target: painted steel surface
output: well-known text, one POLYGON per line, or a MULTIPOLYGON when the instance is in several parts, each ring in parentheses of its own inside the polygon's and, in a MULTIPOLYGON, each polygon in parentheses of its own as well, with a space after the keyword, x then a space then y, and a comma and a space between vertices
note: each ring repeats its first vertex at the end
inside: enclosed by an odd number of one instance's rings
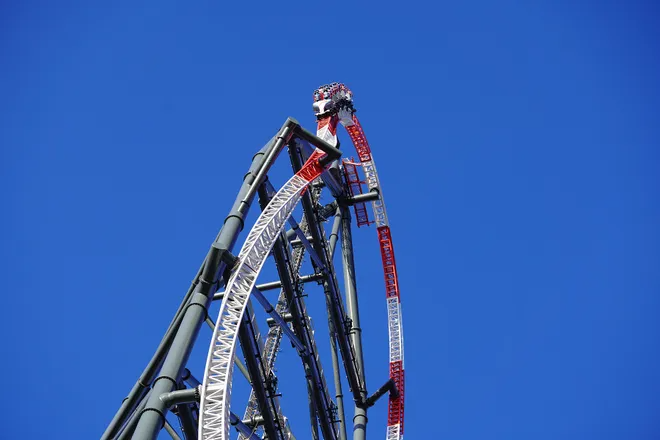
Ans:
MULTIPOLYGON (((305 164, 273 197, 261 214, 246 239, 226 287, 208 354, 202 387, 199 420, 199 434, 201 439, 229 439, 231 414, 229 409, 237 335, 259 273, 291 214, 312 181, 319 177, 325 170, 318 162, 323 153, 317 149, 305 164)), ((337 146, 337 126, 342 123, 356 148, 359 163, 351 163, 349 189, 354 193, 361 186, 355 166, 361 165, 368 191, 377 191, 380 197, 372 202, 374 221, 369 222, 363 204, 355 207, 361 226, 375 222, 384 272, 389 338, 390 377, 396 385, 398 392, 389 394, 387 440, 403 439, 404 425, 404 362, 400 294, 393 242, 381 187, 372 152, 353 107, 352 94, 344 84, 335 83, 318 89, 314 94, 314 110, 318 118, 317 136, 332 145, 337 146)), ((330 398, 313 336, 304 335, 304 343, 311 349, 312 378, 321 394, 316 400, 317 411, 324 413, 332 411, 333 402, 330 398)), ((272 372, 282 336, 282 329, 278 325, 270 328, 265 343, 261 343, 256 322, 252 322, 258 336, 264 371, 272 372)), ((294 250, 289 266, 292 281, 297 282, 304 253, 304 246, 294 250)), ((259 413, 259 408, 253 391, 244 418, 256 417, 259 413)), ((280 315, 287 311, 287 302, 282 289, 275 309, 280 315)), ((302 304, 305 330, 313 333, 310 321, 302 304)), ((277 407, 276 416, 281 426, 286 426, 286 420, 277 407)), ((318 199, 317 189, 312 189, 312 200, 318 199)), ((307 224, 303 222, 301 226, 302 233, 307 234, 307 224)), ((333 425, 332 437, 337 439, 337 432, 333 425)), ((283 430, 289 437, 289 428, 283 430)))
POLYGON ((283 227, 299 201, 303 190, 324 171, 318 160, 324 153, 317 150, 309 159, 302 169, 291 178, 275 196, 261 214, 249 234, 238 256, 238 260, 226 287, 208 354, 201 393, 199 423, 199 436, 203 439, 229 439, 230 425, 230 403, 233 371, 233 359, 235 355, 238 329, 246 309, 250 295, 267 257, 283 227))
MULTIPOLYGON (((393 243, 382 190, 372 152, 361 125, 355 113, 352 93, 345 85, 336 83, 319 87, 314 93, 314 108, 318 121, 318 136, 325 136, 329 143, 337 146, 336 131, 337 121, 344 126, 354 145, 363 170, 368 191, 378 191, 380 197, 372 203, 383 267, 387 302, 390 360, 390 377, 395 383, 399 392, 397 398, 390 394, 388 408, 388 421, 387 440, 403 439, 404 429, 404 405, 405 383, 402 320, 399 285, 393 243)), ((355 207, 356 217, 364 224, 369 224, 360 207, 355 207)), ((349 185, 359 186, 359 179, 349 177, 349 185)), ((347 175, 353 174, 351 169, 347 175)))

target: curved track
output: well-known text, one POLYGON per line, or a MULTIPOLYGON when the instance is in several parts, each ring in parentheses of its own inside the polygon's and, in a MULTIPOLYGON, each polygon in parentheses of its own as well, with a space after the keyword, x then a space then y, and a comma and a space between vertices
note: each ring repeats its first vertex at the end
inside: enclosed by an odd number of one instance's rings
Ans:
MULTIPOLYGON (((351 91, 343 84, 334 83, 317 90, 314 95, 314 108, 317 113, 318 123, 317 135, 332 144, 337 145, 336 130, 338 121, 345 127, 355 147, 366 178, 366 183, 369 191, 377 191, 380 197, 372 202, 384 273, 388 318, 390 359, 390 377, 397 386, 399 396, 389 395, 387 440, 403 438, 404 404, 404 364, 402 319, 398 278, 393 243, 385 206, 383 194, 371 149, 354 109, 351 91)), ((354 210, 360 227, 361 206, 357 203, 354 210)), ((348 184, 352 183, 350 177, 347 171, 348 184)))
MULTIPOLYGON (((305 220, 298 226, 290 216, 312 182, 323 175, 332 181, 319 159, 325 154, 317 149, 295 175, 274 195, 272 189, 262 194, 268 202, 248 235, 228 280, 213 333, 202 384, 198 427, 200 439, 228 439, 235 416, 230 411, 234 359, 240 326, 252 321, 254 314, 249 311, 250 297, 263 298, 255 288, 257 278, 269 254, 273 252, 282 264, 277 271, 287 273, 287 279, 297 284, 304 251, 308 250, 317 272, 325 276, 323 283, 330 316, 352 394, 359 407, 368 407, 361 363, 356 356, 346 317, 334 272, 328 267, 332 259, 327 240, 316 233, 315 248, 306 240, 309 228, 305 220), (279 244, 285 240, 284 227, 288 221, 304 246, 296 248, 292 255, 279 244)), ((318 89, 314 95, 314 108, 318 118, 317 136, 333 146, 338 144, 336 132, 339 122, 345 127, 355 146, 360 163, 344 162, 344 171, 351 196, 362 189, 354 167, 362 165, 368 190, 379 194, 372 204, 384 270, 390 347, 390 377, 396 388, 389 398, 387 440, 403 438, 404 371, 400 297, 392 239, 381 188, 371 150, 353 108, 351 91, 343 85, 335 83, 318 89)), ((287 298, 284 281, 276 307, 271 307, 277 317, 288 311, 293 315, 293 341, 302 359, 308 376, 311 408, 321 414, 331 414, 335 409, 324 376, 304 304, 300 297, 287 298)), ((272 372, 282 333, 290 331, 288 325, 270 327, 265 344, 256 336, 261 354, 260 366, 267 375, 272 372)), ((290 438, 290 432, 279 410, 279 402, 273 401, 274 425, 278 432, 266 433, 269 437, 290 438)), ((320 423, 323 439, 337 439, 343 437, 335 423, 320 423)), ((369 224, 364 204, 357 202, 354 206, 359 226, 369 224)), ((244 417, 253 419, 259 412, 254 389, 244 417)), ((318 187, 312 187, 306 203, 318 200, 318 187)), ((259 334, 254 321, 253 334, 259 334)), ((255 437, 244 432, 243 437, 255 437)))
POLYGON ((304 190, 323 170, 318 160, 322 153, 316 152, 299 172, 292 177, 274 197, 259 217, 243 246, 226 288, 208 355, 202 388, 199 424, 200 436, 204 439, 229 439, 230 415, 229 408, 235 351, 239 328, 251 293, 256 284, 257 277, 263 266, 267 257, 286 222, 296 206, 304 190))

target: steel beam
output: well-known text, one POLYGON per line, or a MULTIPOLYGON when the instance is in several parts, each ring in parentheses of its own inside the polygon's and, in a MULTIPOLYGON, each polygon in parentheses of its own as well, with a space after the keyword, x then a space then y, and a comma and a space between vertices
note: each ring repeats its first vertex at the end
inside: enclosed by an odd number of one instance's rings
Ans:
POLYGON ((293 122, 297 126, 295 132, 296 137, 308 142, 326 153, 326 156, 322 157, 319 162, 323 166, 324 166, 340 158, 341 156, 341 151, 335 147, 303 128, 295 119, 289 118, 286 123, 293 122))
POLYGON ((390 392, 393 398, 399 398, 399 393, 397 388, 394 379, 390 378, 389 380, 368 398, 365 403, 366 406, 369 407, 373 406, 378 399, 388 392, 390 392))
POLYGON ((194 388, 188 388, 180 389, 166 393, 165 393, 160 396, 160 400, 164 403, 167 408, 183 403, 199 402, 200 398, 200 389, 196 387, 194 388))
POLYGON ((355 356, 357 363, 357 370, 360 380, 364 387, 360 392, 361 397, 360 401, 356 401, 354 416, 354 423, 353 440, 363 440, 366 438, 367 412, 365 402, 367 397, 366 392, 366 379, 364 373, 364 364, 362 346, 360 321, 353 250, 352 243, 351 221, 350 210, 346 207, 340 207, 342 214, 342 225, 341 229, 342 249, 343 275, 344 280, 347 311, 352 323, 350 335, 352 345, 355 351, 355 356))
MULTIPOLYGON (((254 287, 261 292, 270 290, 279 289, 283 286, 280 280, 261 284, 254 287)), ((298 277, 298 283, 308 283, 322 280, 324 275, 321 273, 316 273, 312 274, 306 275, 298 277)), ((223 300, 225 291, 215 293, 213 297, 213 301, 223 300)))
MULTIPOLYGON (((325 439, 336 439, 336 434, 332 424, 330 409, 330 401, 325 400, 327 391, 322 388, 324 382, 321 378, 321 368, 316 362, 316 354, 312 347, 310 339, 313 337, 307 328, 307 324, 304 321, 304 314, 301 310, 300 303, 302 300, 300 293, 291 281, 289 273, 281 272, 278 266, 278 270, 283 280, 283 288, 290 306, 290 312, 293 318, 292 323, 296 334, 300 339, 304 341, 307 349, 305 353, 301 355, 306 370, 311 377, 312 387, 315 405, 318 409, 317 413, 322 432, 325 439)), ((274 255, 276 263, 280 266, 288 265, 287 260, 283 252, 282 237, 276 243, 274 249, 274 255)), ((281 269, 286 270, 285 266, 281 269)))
POLYGON ((230 413, 230 424, 235 427, 237 431, 247 438, 247 440, 262 440, 257 435, 253 433, 251 429, 240 420, 240 418, 233 413, 230 413))
MULTIPOLYGON (((285 244, 285 234, 281 234, 273 246, 272 253, 287 301, 289 305, 289 311, 292 316, 292 324, 296 335, 304 344, 306 348, 305 353, 300 353, 311 390, 312 401, 315 407, 324 440, 337 440, 337 435, 332 422, 331 411, 331 401, 324 386, 325 382, 322 377, 321 368, 317 363, 316 354, 311 341, 312 335, 308 328, 304 318, 304 302, 296 281, 297 275, 292 272, 288 250, 285 244)), ((262 186, 259 191, 261 207, 266 207, 270 199, 266 187, 262 186)))
POLYGON ((164 427, 173 440, 182 440, 180 436, 176 432, 169 422, 170 421, 165 420, 164 427))
MULTIPOLYGON (((257 289, 262 292, 270 290, 279 289, 282 287, 282 282, 280 280, 261 284, 256 286, 256 290, 257 289)), ((323 278, 323 274, 318 274, 314 274, 304 275, 298 277, 298 283, 307 283, 321 280, 323 278)))
MULTIPOLYGON (((196 421, 190 404, 179 404, 171 411, 176 413, 177 417, 179 418, 181 430, 185 439, 188 440, 195 440, 198 438, 197 421, 196 421)), ((195 403, 192 405, 196 407, 195 403)))
POLYGON ((310 236, 301 236, 296 233, 296 239, 290 240, 291 245, 293 248, 300 247, 305 247, 307 250, 307 247, 312 239, 312 237, 310 236), (304 239, 307 244, 307 246, 305 244, 303 241, 304 239))
POLYGON ((293 217, 289 217, 288 221, 294 231, 295 231, 298 238, 307 251, 310 257, 321 271, 322 272, 326 272, 327 268, 319 255, 303 232, 300 229, 297 223, 293 217))
POLYGON ((267 388, 271 388, 267 381, 267 372, 263 372, 263 365, 256 335, 250 321, 249 311, 247 309, 240 327, 238 336, 244 355, 251 382, 257 401, 259 407, 259 411, 264 421, 264 430, 269 439, 274 439, 283 438, 279 422, 276 422, 277 418, 277 414, 269 401, 270 397, 267 388))
MULTIPOLYGON (((276 321, 274 318, 270 317, 266 319, 267 325, 270 327, 268 328, 276 326, 281 329, 282 328, 280 322, 276 321)), ((294 321, 293 317, 290 313, 286 312, 280 315, 280 316, 285 323, 288 323, 294 321)))
MULTIPOLYGON (((301 127, 294 119, 289 118, 274 138, 255 155, 253 163, 245 177, 235 204, 232 208, 188 291, 185 296, 156 352, 103 434, 102 439, 107 440, 114 437, 121 431, 138 439, 155 439, 159 430, 167 424, 166 416, 167 408, 160 395, 176 390, 200 327, 206 317, 209 304, 214 294, 224 281, 222 277, 230 265, 228 259, 239 234, 243 228, 246 215, 258 188, 265 179, 269 169, 285 145, 301 139, 314 145, 327 154, 319 160, 323 166, 338 159, 341 154, 339 150, 301 127), (127 426, 127 422, 132 422, 131 433, 121 427, 127 426)), ((324 428, 322 420, 331 416, 328 408, 318 408, 318 413, 325 438, 335 438, 335 432, 331 425, 324 428)), ((323 404, 319 398, 328 390, 320 389, 315 392, 318 404, 323 404)), ((317 385, 322 384, 319 365, 316 372, 317 385)), ((314 354, 310 353, 311 364, 316 364, 314 354)), ((295 293, 297 286, 290 291, 295 293)), ((279 243, 283 249, 285 243, 279 243)))
POLYGON ((318 429, 319 424, 317 418, 317 412, 315 403, 315 399, 313 395, 313 391, 310 387, 309 381, 308 384, 308 399, 310 419, 312 435, 312 440, 319 440, 319 427, 318 429))
POLYGON ((285 320, 280 314, 276 312, 274 308, 261 292, 255 288, 252 292, 252 296, 263 306, 266 313, 274 319, 277 324, 281 327, 283 332, 287 335, 292 343, 300 353, 305 354, 306 348, 300 340, 291 329, 290 329, 285 320))
MULTIPOLYGON (((338 204, 336 200, 332 202, 327 204, 318 210, 318 213, 323 220, 329 219, 329 217, 333 216, 336 211, 338 204)), ((289 242, 293 242, 297 241, 297 235, 295 229, 287 229, 286 232, 286 237, 289 242)))
POLYGON ((192 374, 189 369, 186 368, 181 378, 181 380, 186 382, 190 387, 197 387, 201 385, 201 384, 192 374))
POLYGON ((347 197, 339 199, 341 204, 347 206, 351 206, 358 203, 364 203, 380 199, 380 195, 377 190, 373 190, 363 194, 357 194, 351 197, 347 197))
POLYGON ((118 440, 122 440, 131 439, 138 423, 141 412, 145 407, 147 402, 147 398, 151 395, 151 391, 149 390, 146 395, 136 406, 135 410, 129 418, 126 423, 119 432, 117 438, 118 440))
POLYGON ((258 187, 262 184, 269 169, 284 146, 288 143, 292 132, 291 121, 287 120, 276 136, 254 157, 252 165, 245 177, 236 201, 208 254, 201 274, 196 281, 191 299, 184 309, 180 325, 162 365, 159 375, 152 384, 153 390, 141 414, 133 437, 139 440, 155 439, 159 430, 163 427, 167 410, 159 396, 176 388, 202 323, 207 315, 208 305, 221 282, 220 276, 225 270, 226 264, 223 260, 223 252, 231 252, 244 225, 244 221, 258 187))
MULTIPOLYGON (((321 177, 323 183, 330 191, 333 196, 337 198, 342 197, 345 193, 343 185, 334 177, 330 171, 326 169, 322 174, 321 177)), ((298 138, 294 138, 290 141, 303 155, 305 159, 313 153, 314 149, 306 140, 298 138)), ((336 168, 338 173, 338 166, 335 162, 330 168, 336 168)))
MULTIPOLYGON (((358 405, 362 405, 364 398, 363 386, 358 371, 359 371, 348 334, 348 324, 334 271, 329 269, 325 274, 323 285, 330 316, 333 320, 337 335, 338 343, 343 360, 349 385, 355 401, 358 405)), ((302 198, 303 210, 308 223, 313 240, 313 245, 317 253, 321 258, 325 267, 329 268, 334 267, 328 257, 327 242, 320 220, 316 214, 310 194, 306 192, 302 198)), ((289 152, 295 172, 302 167, 302 163, 299 151, 290 147, 289 152)))
MULTIPOLYGON (((102 435, 101 440, 108 440, 115 437, 133 411, 140 400, 145 396, 164 361, 169 351, 198 284, 203 271, 207 264, 207 259, 205 259, 199 269, 157 349, 137 381, 102 435)), ((230 213, 225 220, 225 224, 216 237, 216 242, 222 238, 227 242, 227 249, 232 249, 238 234, 244 225, 244 219, 254 196, 252 188, 258 186, 251 183, 262 181, 254 177, 265 166, 269 168, 273 160, 272 151, 277 148, 281 149, 284 144, 284 139, 279 143, 276 135, 253 157, 252 165, 244 177, 244 181, 230 213)))
POLYGON ((337 351, 336 332, 332 320, 328 320, 329 331, 330 335, 331 355, 333 370, 333 374, 335 390, 335 396, 338 410, 339 432, 340 440, 346 440, 347 436, 346 432, 345 413, 341 380, 341 373, 337 351))
POLYGON ((330 249, 330 261, 334 261, 334 257, 336 246, 339 236, 339 232, 341 225, 341 216, 342 218, 341 210, 337 207, 334 217, 331 232, 328 237, 328 241, 330 249))

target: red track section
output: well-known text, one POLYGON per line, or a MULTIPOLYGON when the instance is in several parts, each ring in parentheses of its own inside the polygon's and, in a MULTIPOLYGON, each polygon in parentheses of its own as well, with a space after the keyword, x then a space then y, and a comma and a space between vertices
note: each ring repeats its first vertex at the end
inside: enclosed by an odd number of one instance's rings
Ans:
POLYGON ((389 226, 383 226, 378 228, 377 228, 383 265, 386 290, 386 296, 389 298, 394 296, 400 298, 395 257, 393 247, 389 226))
POLYGON ((353 114, 353 119, 354 125, 348 126, 347 125, 346 129, 354 143, 358 156, 361 162, 366 162, 371 160, 371 151, 361 126, 357 119, 353 114))
POLYGON ((404 376, 403 361, 390 362, 390 376, 394 381, 397 387, 399 394, 398 398, 393 398, 390 394, 388 409, 388 425, 400 424, 400 434, 403 435, 404 429, 404 404, 403 406, 404 398, 404 376))
POLYGON ((315 150, 310 156, 303 167, 299 170, 296 174, 304 179, 309 182, 313 181, 316 178, 323 172, 324 168, 319 164, 319 159, 326 154, 319 150, 315 150))
MULTIPOLYGON (((393 347, 392 331, 390 327, 390 378, 395 382, 398 392, 398 396, 394 397, 390 394, 388 406, 388 428, 399 424, 399 438, 403 438, 404 428, 405 376, 404 371, 402 343, 398 348, 398 356, 396 355, 397 347, 393 347)), ((386 223, 377 227, 378 237, 383 267, 386 292, 386 299, 396 298, 398 315, 395 323, 389 322, 390 326, 394 325, 398 327, 399 337, 401 332, 400 307, 400 295, 395 255, 391 233, 389 225, 386 223)), ((361 161, 365 167, 373 168, 374 175, 370 182, 370 187, 375 181, 379 192, 380 189, 370 148, 363 130, 356 116, 352 114, 353 125, 345 126, 355 146, 361 161)), ((381 206, 384 212, 384 206, 381 199, 381 206)))
MULTIPOLYGON (((359 164, 349 161, 344 161, 343 164, 349 192, 350 192, 350 196, 363 193, 362 186, 365 182, 359 178, 357 168, 359 164)), ((365 203, 355 203, 354 206, 358 227, 367 226, 372 223, 369 220, 368 214, 365 203)))
MULTIPOLYGON (((390 377, 396 385, 398 392, 397 398, 390 394, 388 409, 388 421, 387 440, 402 439, 404 426, 404 402, 405 390, 402 329, 399 285, 392 238, 379 181, 369 144, 353 107, 352 93, 344 84, 334 83, 318 89, 314 95, 314 106, 319 121, 317 134, 337 146, 336 130, 333 122, 338 119, 346 129, 355 147, 363 169, 367 186, 369 191, 377 190, 381 197, 372 203, 377 231, 383 267, 388 311, 388 321, 390 348, 390 377)), ((356 164, 344 161, 344 170, 351 195, 362 193, 361 181, 358 176, 356 164)), ((355 206, 358 226, 369 224, 366 208, 363 203, 361 207, 355 206)))

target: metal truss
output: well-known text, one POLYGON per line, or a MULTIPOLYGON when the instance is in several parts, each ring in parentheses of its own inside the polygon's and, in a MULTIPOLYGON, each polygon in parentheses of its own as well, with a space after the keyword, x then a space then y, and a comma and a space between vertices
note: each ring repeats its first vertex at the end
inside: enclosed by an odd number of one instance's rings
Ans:
POLYGON ((104 433, 102 440, 120 438, 154 439, 163 428, 174 438, 229 439, 232 426, 240 439, 296 440, 280 405, 280 392, 275 367, 282 340, 286 335, 300 357, 308 390, 311 439, 346 440, 347 427, 341 381, 342 374, 346 379, 355 404, 352 433, 354 440, 366 438, 367 411, 381 396, 389 392, 387 440, 403 439, 404 369, 400 295, 392 240, 381 188, 371 150, 352 106, 352 93, 343 85, 334 83, 314 93, 318 124, 316 135, 304 130, 294 119, 288 119, 271 141, 257 153, 240 189, 237 199, 155 354, 104 433), (375 223, 384 267, 390 349, 390 379, 368 398, 363 358, 356 278, 352 244, 350 206, 354 207, 359 227, 375 223), (311 320, 306 307, 304 284, 314 282, 322 286, 327 310, 334 386, 334 394, 328 387, 311 320), (198 381, 185 366, 201 325, 205 321, 214 329, 202 379, 198 381), (253 388, 241 419, 231 405, 234 364, 238 366, 253 388), (268 170, 287 146, 294 174, 277 192, 268 179, 268 170), (360 162, 350 162, 350 169, 339 161, 337 130, 339 124, 345 127, 355 146, 360 162), (231 253, 256 195, 263 210, 249 232, 237 256, 231 253), (278 280, 257 285, 258 277, 269 257, 277 268, 278 280), (341 247, 345 298, 341 291, 333 261, 336 246, 340 241, 341 247), (267 333, 262 337, 252 298, 269 314, 267 333), (213 299, 222 300, 215 324, 207 313, 213 299), (165 418, 169 409, 180 419, 179 433, 165 418), (335 200, 327 205, 320 206, 321 194, 326 187, 335 200), (261 291, 279 288, 277 300, 271 302, 261 291), (365 204, 371 201, 375 222, 368 221, 365 204), (301 272, 306 255, 311 262, 313 273, 301 272), (291 216, 299 203, 304 214, 298 221, 291 216), (237 358, 237 347, 240 343, 245 365, 237 358), (332 218, 330 234, 323 225, 332 218), (361 184, 366 184, 368 193, 362 194, 361 184))
POLYGON ((209 352, 202 390, 200 408, 199 431, 202 439, 228 439, 230 427, 229 420, 229 401, 231 397, 231 389, 234 358, 239 325, 244 314, 251 291, 255 287, 258 274, 262 268, 268 255, 285 224, 301 197, 301 193, 322 170, 318 163, 314 161, 291 178, 271 201, 256 222, 249 234, 238 257, 238 262, 232 273, 227 285, 212 340, 212 347, 209 352))
MULTIPOLYGON (((291 325, 296 336, 305 348, 299 350, 305 369, 312 372, 313 380, 309 381, 308 385, 315 390, 314 395, 320 395, 319 399, 313 396, 315 403, 314 407, 331 407, 332 400, 329 395, 311 326, 306 310, 299 273, 302 266, 305 248, 301 247, 295 248, 291 258, 288 247, 282 245, 285 241, 281 239, 276 242, 273 254, 284 286, 281 290, 275 312, 281 315, 290 309, 293 323, 291 325)), ((272 369, 275 363, 284 328, 275 324, 269 330, 265 345, 265 356, 267 368, 272 369)), ((244 418, 248 419, 259 415, 256 393, 252 390, 244 418)), ((260 190, 260 201, 265 209, 275 192, 273 188, 266 182, 260 190)), ((331 431, 332 419, 321 414, 321 424, 331 431)), ((321 188, 316 186, 310 191, 314 199, 318 199, 321 188)), ((304 219, 299 226, 304 235, 308 232, 308 223, 304 219)))

